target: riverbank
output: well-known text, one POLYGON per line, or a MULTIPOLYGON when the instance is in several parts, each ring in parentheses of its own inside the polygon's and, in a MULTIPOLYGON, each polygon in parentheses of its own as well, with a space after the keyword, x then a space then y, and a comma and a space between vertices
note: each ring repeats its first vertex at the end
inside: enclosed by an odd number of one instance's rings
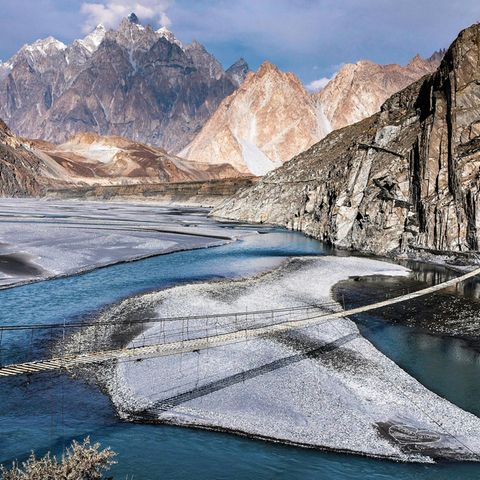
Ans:
POLYGON ((34 199, 0 199, 0 288, 7 288, 37 281, 68 276, 115 264, 173 252, 221 245, 255 232, 251 227, 238 225, 234 223, 221 223, 207 218, 208 209, 166 207, 158 204, 115 202, 58 201, 34 199))
POLYGON ((233 195, 240 189, 254 185, 260 179, 256 177, 239 177, 204 181, 149 183, 122 185, 98 185, 52 189, 46 192, 47 198, 106 201, 151 202, 161 203, 168 206, 203 207, 211 208, 217 206, 227 198, 233 195))
MULTIPOLYGON (((381 316, 384 321, 393 324, 402 325, 432 334, 457 338, 467 342, 470 348, 480 353, 480 280, 475 278, 433 293, 420 299, 413 299, 394 308, 388 307, 382 309, 381 316)), ((409 261, 400 263, 411 268, 412 272, 408 278, 394 277, 387 282, 374 277, 359 277, 338 283, 333 290, 334 298, 340 302, 346 302, 346 308, 353 308, 371 302, 381 301, 392 295, 400 295, 456 278, 458 274, 456 270, 449 267, 409 261)))
MULTIPOLYGON (((437 459, 477 459, 471 451, 478 451, 480 439, 476 432, 480 425, 480 420, 430 392, 383 355, 361 336, 353 321, 342 319, 290 333, 178 356, 144 359, 140 362, 122 362, 104 369, 104 385, 121 416, 129 420, 168 423, 229 431, 287 443, 405 461, 427 462, 437 459)), ((128 320, 147 311, 162 317, 193 314, 199 311, 212 313, 264 308, 268 305, 285 306, 331 303, 330 289, 336 283, 353 275, 404 275, 408 272, 402 267, 369 259, 350 257, 323 257, 315 260, 295 259, 273 272, 245 280, 197 284, 179 287, 125 301, 102 316, 103 321, 111 316, 128 320)), ((142 332, 142 337, 153 338, 161 333, 158 325, 142 332)), ((167 336, 180 332, 179 325, 165 323, 167 336)), ((202 329, 214 327, 202 324, 202 329)))
MULTIPOLYGON (((270 441, 257 441, 243 436, 174 426, 127 422, 118 419, 109 399, 94 386, 85 386, 83 382, 61 375, 47 373, 8 381, 8 387, 0 390, 0 397, 5 415, 0 423, 1 463, 9 463, 14 459, 26 459, 32 449, 39 452, 49 450, 61 456, 63 444, 87 436, 118 451, 121 462, 111 471, 114 478, 125 478, 134 474, 146 480, 156 480, 159 471, 166 478, 205 479, 235 475, 240 480, 255 478, 262 480, 312 480, 325 477, 334 480, 356 480, 360 477, 371 478, 417 480, 477 480, 480 466, 475 462, 455 462, 431 464, 400 463, 354 455, 339 454, 284 445, 270 441)), ((201 249, 158 256, 136 262, 116 265, 77 276, 27 285, 20 288, 0 291, 1 321, 5 324, 28 323, 64 323, 94 320, 102 312, 126 298, 176 285, 214 279, 246 277, 262 271, 271 270, 287 257, 333 254, 323 245, 297 232, 279 230, 261 235, 248 236, 240 241, 210 249, 201 249)), ((464 409, 480 415, 474 408, 480 398, 478 354, 450 337, 440 337, 419 333, 415 327, 405 327, 384 321, 380 312, 365 315, 362 321, 373 328, 364 334, 380 350, 428 388, 464 409)), ((448 279, 443 268, 432 266, 418 277, 438 282, 448 279)), ((376 288, 383 282, 388 289, 393 279, 400 280, 408 277, 377 277, 378 281, 364 292, 374 297, 376 288)), ((462 295, 469 293, 459 288, 455 304, 458 311, 462 312, 462 295)), ((411 270, 416 272, 419 265, 412 262, 411 270)), ((41 350, 37 356, 41 358, 49 352, 41 350)), ((25 341, 30 346, 30 335, 25 335, 25 341)), ((3 347, 2 352, 4 362, 7 353, 3 347)), ((345 294, 345 303, 349 304, 349 296, 345 294)))

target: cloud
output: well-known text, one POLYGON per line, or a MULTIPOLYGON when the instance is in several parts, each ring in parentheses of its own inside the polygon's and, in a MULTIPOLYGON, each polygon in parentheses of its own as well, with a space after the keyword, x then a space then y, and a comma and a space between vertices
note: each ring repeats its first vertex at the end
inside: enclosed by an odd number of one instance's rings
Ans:
POLYGON ((284 70, 292 70, 307 83, 319 78, 331 76, 330 65, 367 59, 380 63, 407 63, 417 52, 426 57, 439 48, 448 46, 461 29, 476 21, 480 15, 480 2, 476 0, 463 0, 459 2, 448 0, 341 0, 177 0, 168 13, 174 24, 174 32, 185 43, 195 37, 227 64, 241 56, 245 57, 253 69, 266 58, 284 70), (317 70, 313 70, 312 65, 320 66, 317 70))
POLYGON ((135 1, 123 0, 105 0, 100 2, 83 2, 81 6, 81 13, 85 15, 86 19, 83 26, 83 31, 87 33, 94 29, 97 25, 101 23, 108 28, 115 28, 121 20, 134 11, 141 21, 148 22, 162 26, 168 27, 171 23, 167 13, 168 8, 172 5, 172 0, 139 0, 135 1))
POLYGON ((122 18, 135 11, 143 22, 168 26, 172 20, 174 34, 186 44, 195 38, 203 44, 226 66, 243 56, 254 70, 267 58, 285 71, 293 71, 307 84, 323 77, 331 77, 335 71, 334 67, 344 62, 355 62, 361 59, 368 59, 378 63, 407 63, 417 52, 426 58, 434 51, 448 46, 461 29, 480 19, 480 4, 478 0, 298 0, 0 0, 2 11, 0 18, 0 58, 7 59, 24 44, 52 35, 67 43, 83 35, 82 30, 92 30, 100 21, 110 28, 115 27, 122 18))
POLYGON ((311 81, 310 83, 306 85, 306 87, 309 91, 316 92, 320 91, 321 90, 328 84, 331 79, 332 78, 323 77, 322 78, 315 80, 311 81))

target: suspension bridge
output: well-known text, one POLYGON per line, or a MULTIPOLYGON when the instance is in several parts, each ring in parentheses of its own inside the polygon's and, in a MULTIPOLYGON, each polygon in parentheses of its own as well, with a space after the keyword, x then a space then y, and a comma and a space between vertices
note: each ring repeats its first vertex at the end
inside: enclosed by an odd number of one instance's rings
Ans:
POLYGON ((115 322, 37 325, 13 325, 0 327, 0 342, 6 333, 30 332, 30 339, 36 330, 60 331, 61 338, 65 343, 67 330, 81 332, 88 328, 93 329, 91 345, 77 343, 75 347, 46 358, 1 365, 0 359, 0 378, 11 377, 58 370, 68 370, 85 365, 124 359, 140 359, 150 357, 174 355, 202 350, 245 341, 268 335, 317 325, 337 319, 383 308, 396 304, 413 300, 456 285, 480 274, 480 267, 453 279, 423 289, 370 304, 349 309, 340 309, 336 301, 325 304, 250 312, 240 312, 201 316, 139 319, 131 322, 129 326, 135 325, 140 333, 135 340, 120 348, 87 349, 103 344, 98 341, 102 329, 105 337, 105 330, 119 325, 115 322), (165 328, 159 328, 153 336, 145 335, 145 326, 159 324, 164 326, 167 322, 171 325, 178 325, 178 330, 166 334, 165 328))

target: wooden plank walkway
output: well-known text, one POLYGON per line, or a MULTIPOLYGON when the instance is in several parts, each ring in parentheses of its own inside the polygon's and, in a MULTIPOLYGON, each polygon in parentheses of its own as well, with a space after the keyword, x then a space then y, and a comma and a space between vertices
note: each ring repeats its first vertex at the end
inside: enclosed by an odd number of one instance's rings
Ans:
POLYGON ((235 332, 188 340, 183 340, 160 344, 155 344, 129 348, 116 349, 73 355, 68 355, 37 361, 8 365, 0 369, 0 377, 9 377, 54 370, 70 369, 87 364, 99 363, 112 360, 142 358, 156 356, 165 356, 191 352, 250 340, 268 334, 284 332, 289 330, 314 326, 329 321, 378 309, 424 296, 444 289, 474 277, 480 274, 479 268, 451 280, 411 293, 372 304, 331 313, 321 313, 297 320, 266 326, 241 330, 235 332))

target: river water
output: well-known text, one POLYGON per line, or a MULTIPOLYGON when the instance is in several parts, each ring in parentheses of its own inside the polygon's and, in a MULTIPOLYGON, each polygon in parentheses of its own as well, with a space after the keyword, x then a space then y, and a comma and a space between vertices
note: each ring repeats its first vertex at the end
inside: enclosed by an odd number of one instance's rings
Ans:
MULTIPOLYGON (((464 480, 480 478, 480 466, 473 464, 411 465, 304 449, 253 440, 232 435, 178 427, 124 423, 118 420, 108 398, 94 386, 64 375, 45 373, 37 376, 0 380, 0 463, 10 462, 14 458, 24 459, 34 449, 39 455, 49 450, 59 453, 73 438, 81 439, 88 435, 103 445, 110 445, 118 454, 118 463, 111 471, 116 478, 159 479, 318 479, 409 479, 464 480)), ((220 247, 176 253, 109 267, 81 275, 28 285, 0 292, 0 324, 71 322, 90 318, 109 305, 129 296, 177 284, 208 279, 236 277, 270 269, 288 256, 334 254, 321 244, 298 233, 274 230, 220 247)), ((439 307, 434 318, 420 304, 412 311, 399 306, 383 314, 368 314, 355 318, 363 334, 382 351, 429 388, 467 410, 480 416, 480 361, 477 345, 454 338, 430 333, 427 326, 443 316, 439 309, 445 309, 444 317, 452 315, 447 306, 455 299, 455 313, 461 319, 463 310, 470 316, 480 308, 477 285, 472 282, 468 288, 447 292, 434 300, 439 307), (408 318, 410 327, 392 320, 408 318)), ((414 288, 445 279, 452 274, 443 268, 410 264, 415 273, 408 279, 367 279, 343 282, 334 288, 335 297, 349 306, 384 297, 390 290, 414 288)), ((8 363, 12 353, 3 342, 1 351, 3 363, 8 363)), ((31 349, 40 348, 33 341, 31 349)))

